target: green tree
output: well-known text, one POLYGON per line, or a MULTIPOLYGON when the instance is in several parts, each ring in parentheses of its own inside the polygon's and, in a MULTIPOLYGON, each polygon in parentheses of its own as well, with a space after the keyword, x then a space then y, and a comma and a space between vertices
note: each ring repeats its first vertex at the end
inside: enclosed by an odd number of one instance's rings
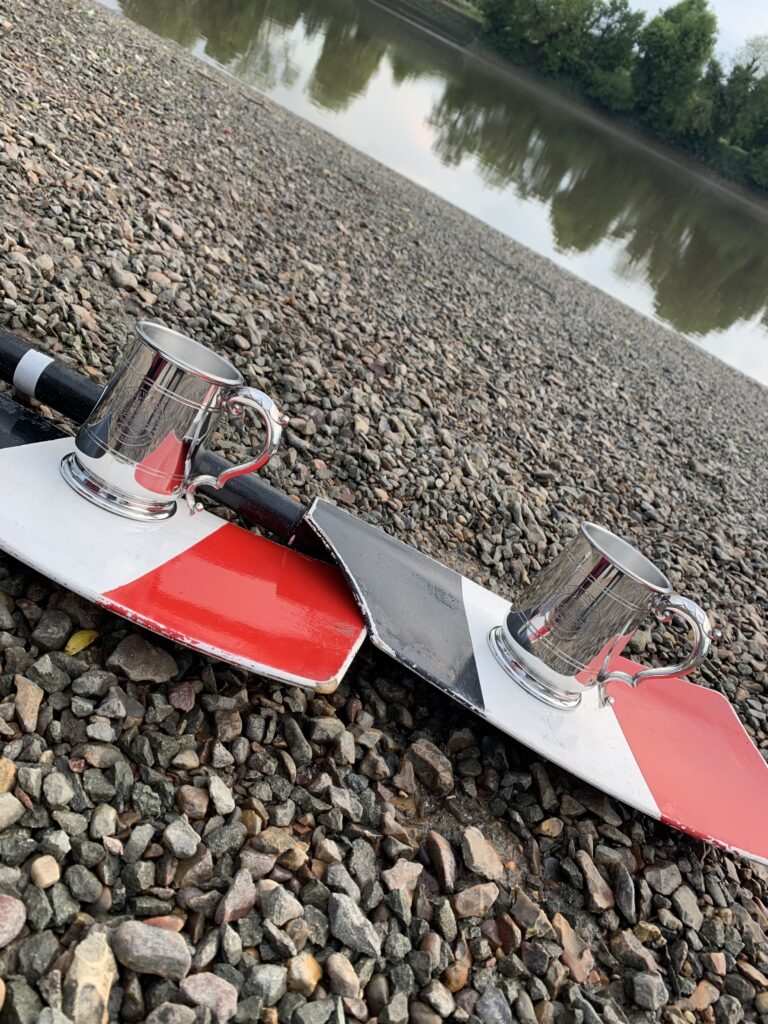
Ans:
POLYGON ((497 46, 514 59, 533 63, 549 74, 564 74, 580 77, 588 45, 588 35, 591 27, 599 20, 604 0, 483 0, 483 10, 489 31, 497 46))
POLYGON ((582 80, 587 93, 610 110, 623 111, 631 109, 634 103, 631 73, 635 58, 639 33, 645 18, 644 12, 630 9, 629 0, 608 0, 601 5, 587 35, 585 54, 585 67, 582 73, 582 80))
POLYGON ((651 128, 666 136, 685 136, 690 129, 693 120, 700 118, 697 91, 702 80, 704 67, 712 55, 716 38, 717 24, 715 16, 709 9, 707 0, 683 0, 651 19, 639 35, 639 57, 634 68, 633 81, 636 109, 651 128))
POLYGON ((741 145, 751 135, 753 112, 751 101, 757 79, 753 62, 746 65, 735 63, 722 90, 722 103, 720 113, 720 134, 735 145, 741 145))
POLYGON ((756 73, 761 76, 768 74, 768 32, 760 35, 750 36, 736 56, 735 62, 744 66, 753 65, 756 73))

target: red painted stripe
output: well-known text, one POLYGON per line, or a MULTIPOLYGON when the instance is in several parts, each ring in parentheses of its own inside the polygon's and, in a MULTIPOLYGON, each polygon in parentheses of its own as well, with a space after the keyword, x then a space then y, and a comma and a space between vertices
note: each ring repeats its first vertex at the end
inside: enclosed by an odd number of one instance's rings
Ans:
MULTIPOLYGON (((711 843, 768 860, 768 817, 764 814, 768 799, 768 767, 724 696, 679 678, 649 679, 633 689, 617 681, 608 685, 617 719, 660 810, 663 821, 711 843)), ((619 657, 612 667, 631 673, 642 667, 619 657)))
POLYGON ((149 573, 104 595, 106 603, 122 614, 195 647, 207 646, 230 651, 235 657, 273 667, 277 671, 319 682, 334 677, 349 657, 365 627, 361 614, 339 570, 269 541, 232 524, 225 524, 211 535, 149 573))

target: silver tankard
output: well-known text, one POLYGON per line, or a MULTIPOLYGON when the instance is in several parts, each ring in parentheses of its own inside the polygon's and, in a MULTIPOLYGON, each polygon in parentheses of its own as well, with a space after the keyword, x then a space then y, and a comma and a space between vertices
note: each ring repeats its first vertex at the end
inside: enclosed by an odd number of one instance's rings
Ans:
POLYGON ((196 508, 194 494, 201 484, 218 488, 235 476, 255 471, 265 465, 280 443, 284 422, 274 401, 260 391, 243 385, 243 376, 229 362, 201 344, 166 327, 147 321, 136 324, 137 335, 76 438, 74 451, 61 462, 62 475, 76 491, 104 509, 137 520, 165 519, 176 511, 176 499, 184 496, 192 512, 196 508), (266 434, 263 450, 248 462, 225 471, 218 477, 192 476, 192 462, 197 451, 213 433, 222 412, 240 412, 244 406, 256 410, 263 422, 266 434))
POLYGON ((604 703, 606 683, 616 679, 633 687, 648 678, 685 674, 696 668, 706 656, 714 634, 707 613, 693 602, 674 593, 668 578, 633 546, 600 526, 584 521, 579 534, 552 563, 543 569, 523 595, 512 606, 504 623, 492 630, 488 639, 493 654, 510 676, 532 695, 555 708, 566 709, 577 707, 584 689, 598 685, 604 703), (694 637, 692 651, 685 661, 670 668, 648 668, 633 674, 609 669, 611 661, 627 643, 644 618, 653 613, 666 617, 676 613, 690 625, 694 637))

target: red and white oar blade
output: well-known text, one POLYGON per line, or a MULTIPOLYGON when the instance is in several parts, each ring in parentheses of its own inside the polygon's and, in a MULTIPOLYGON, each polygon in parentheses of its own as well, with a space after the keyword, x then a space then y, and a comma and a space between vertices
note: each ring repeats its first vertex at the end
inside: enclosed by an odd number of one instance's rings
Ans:
POLYGON ((0 474, 14 486, 6 488, 0 506, 0 548, 76 593, 149 629, 199 651, 276 680, 330 692, 337 686, 367 633, 362 617, 339 569, 257 536, 204 511, 191 517, 183 506, 168 520, 146 523, 132 521, 99 509, 75 493, 60 476, 59 461, 74 447, 71 438, 19 444, 0 450, 0 474))
MULTIPOLYGON (((503 621, 509 610, 509 603, 467 579, 463 581, 465 609, 484 700, 483 717, 510 735, 591 784, 627 804, 690 835, 750 859, 768 863, 768 818, 761 812, 768 802, 768 767, 724 696, 681 678, 669 677, 647 680, 634 689, 616 681, 607 687, 614 703, 601 707, 596 688, 586 690, 577 709, 565 712, 546 706, 517 685, 494 659, 487 642, 489 631, 503 621)), ((629 673, 638 672, 642 666, 618 655, 611 667, 629 673)))
MULTIPOLYGON (((726 698, 718 692, 702 688, 680 677, 649 679, 633 689, 619 683, 609 684, 609 692, 614 699, 612 709, 643 775, 657 803, 661 820, 698 838, 768 864, 768 818, 763 812, 768 798, 768 767, 726 698)), ((624 672, 636 673, 641 666, 619 657, 613 667, 624 672)))
MULTIPOLYGON (((768 863, 768 818, 761 812, 768 802, 768 768, 724 697, 681 679, 649 680, 633 690, 618 682, 610 687, 615 704, 601 707, 596 689, 585 690, 579 707, 569 712, 551 708, 522 689, 495 660, 488 643, 489 632, 505 620, 511 606, 507 601, 434 560, 342 510, 317 499, 304 519, 337 559, 362 609, 374 644, 509 735, 584 780, 629 805, 680 830, 747 857, 768 863)), ((622 670, 635 673, 640 667, 619 658, 622 670)))

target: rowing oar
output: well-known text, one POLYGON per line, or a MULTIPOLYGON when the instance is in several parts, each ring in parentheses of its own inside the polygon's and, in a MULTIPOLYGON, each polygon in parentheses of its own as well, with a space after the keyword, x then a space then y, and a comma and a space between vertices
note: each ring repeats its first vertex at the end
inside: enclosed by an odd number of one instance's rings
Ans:
MULTIPOLYGON (((768 824, 754 809, 764 806, 768 787, 768 769, 724 696, 677 678, 651 679, 639 687, 614 686, 613 704, 601 705, 596 688, 587 689, 575 710, 562 712, 529 695, 494 658, 487 637, 510 613, 509 602, 319 497, 306 509, 257 478, 244 475, 211 494, 216 500, 300 550, 320 540, 341 569, 363 613, 372 643, 492 724, 579 777, 645 813, 707 841, 768 863, 768 824)), ((0 378, 80 423, 86 418, 101 393, 97 384, 0 330, 0 378)), ((228 464, 218 456, 204 452, 195 469, 217 476, 228 464)), ((30 413, 26 442, 46 439, 45 422, 30 413)), ((641 667, 617 654, 610 664, 611 672, 636 673, 641 667)), ((440 754, 426 748, 422 752, 427 767, 440 754)), ((164 524, 149 525, 156 545, 164 524)), ((242 573, 242 557, 233 562, 242 573)))
MULTIPOLYGON (((396 660, 481 714, 485 707, 478 663, 474 653, 470 622, 479 594, 504 606, 504 601, 433 559, 323 499, 315 498, 307 509, 255 475, 234 478, 220 490, 200 489, 247 521, 300 550, 317 551, 318 540, 342 570, 363 613, 372 643, 396 660)), ((101 394, 101 386, 14 335, 0 329, 0 379, 12 384, 18 392, 40 401, 80 424, 86 419, 101 394)), ((229 464, 221 457, 205 450, 196 459, 195 472, 218 476, 229 464)), ((487 653, 483 639, 482 661, 487 653)))

